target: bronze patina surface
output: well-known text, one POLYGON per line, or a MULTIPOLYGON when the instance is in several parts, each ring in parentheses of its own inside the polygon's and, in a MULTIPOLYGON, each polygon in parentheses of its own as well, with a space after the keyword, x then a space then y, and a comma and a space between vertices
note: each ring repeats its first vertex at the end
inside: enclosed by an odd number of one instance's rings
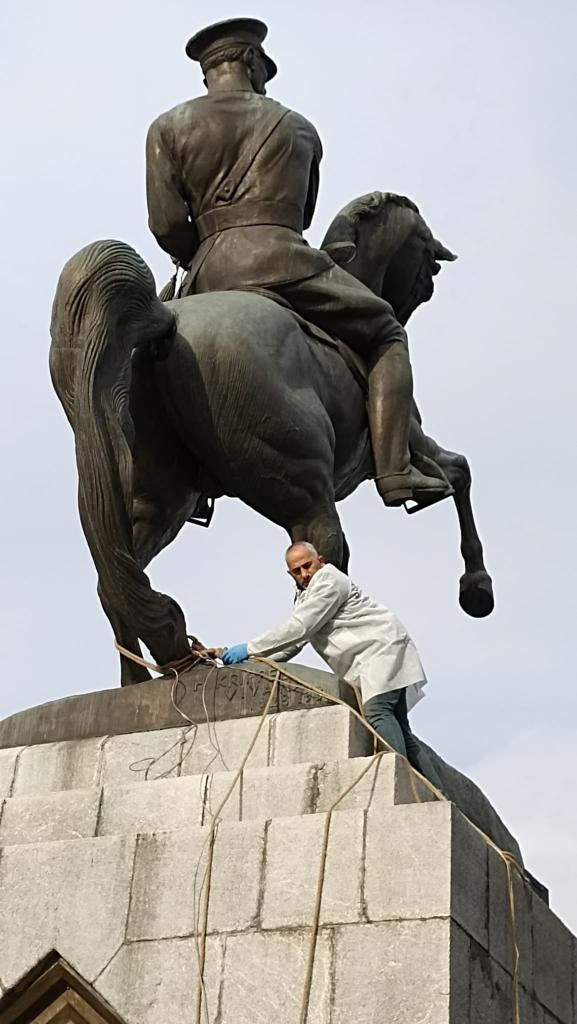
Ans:
MULTIPOLYGON (((350 201, 333 219, 320 249, 311 248, 302 235, 315 213, 322 148, 318 132, 307 118, 265 95, 276 68, 263 49, 267 26, 254 19, 236 19, 204 28, 190 39, 187 54, 201 64, 207 92, 158 116, 149 129, 146 154, 149 225, 159 244, 186 273, 177 295, 164 288, 160 298, 149 268, 130 246, 115 240, 92 243, 71 258, 61 274, 53 306, 50 364, 53 383, 75 434, 80 519, 98 574, 98 594, 120 647, 138 656, 143 642, 157 664, 165 665, 187 656, 189 630, 179 603, 152 588, 145 568, 188 522, 205 521, 219 496, 234 496, 286 531, 292 541, 309 540, 330 563, 347 572, 349 551, 336 504, 371 477, 386 505, 410 504, 418 510, 452 493, 458 513, 464 569, 458 598, 466 613, 480 618, 493 610, 493 594, 470 501, 471 476, 466 457, 444 448, 424 432, 413 392, 406 326, 412 313, 433 295, 435 274, 455 256, 436 238, 412 200, 378 190, 350 201), (351 360, 362 363, 362 374, 351 371, 351 360)), ((120 659, 122 684, 149 679, 148 671, 125 656, 120 659)))

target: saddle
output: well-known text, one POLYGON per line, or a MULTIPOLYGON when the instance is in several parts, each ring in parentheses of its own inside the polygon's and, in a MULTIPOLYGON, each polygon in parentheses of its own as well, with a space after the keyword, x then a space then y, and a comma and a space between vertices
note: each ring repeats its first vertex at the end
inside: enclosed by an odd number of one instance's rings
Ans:
MULTIPOLYGON (((368 374, 366 365, 363 359, 342 341, 329 335, 320 328, 305 319, 295 311, 289 302, 273 291, 262 287, 248 287, 240 290, 255 293, 271 300, 289 311, 301 328, 307 335, 320 343, 337 351, 346 364, 358 384, 366 395, 368 392, 368 374)), ((177 272, 161 290, 158 296, 161 301, 169 301, 182 297, 182 286, 177 290, 177 272)))
POLYGON ((272 300, 289 311, 303 331, 310 337, 324 345, 337 351, 341 356, 357 382, 366 395, 368 392, 368 374, 366 365, 361 357, 342 341, 331 336, 321 329, 308 321, 295 311, 293 307, 288 301, 271 290, 264 288, 251 287, 243 290, 250 291, 272 300))

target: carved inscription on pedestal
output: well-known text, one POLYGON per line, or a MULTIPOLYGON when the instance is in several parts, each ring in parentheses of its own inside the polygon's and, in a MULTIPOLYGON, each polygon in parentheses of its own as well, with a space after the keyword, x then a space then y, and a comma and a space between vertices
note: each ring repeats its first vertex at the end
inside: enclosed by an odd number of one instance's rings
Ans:
MULTIPOLYGON (((266 669, 256 672, 244 668, 212 669, 205 666, 198 666, 190 672, 183 675, 177 688, 177 699, 182 710, 196 721, 201 716, 208 713, 213 720, 239 718, 261 714, 270 696, 274 678, 274 671, 266 669)), ((277 693, 270 707, 271 713, 325 706, 327 701, 281 678, 278 685, 277 693)))

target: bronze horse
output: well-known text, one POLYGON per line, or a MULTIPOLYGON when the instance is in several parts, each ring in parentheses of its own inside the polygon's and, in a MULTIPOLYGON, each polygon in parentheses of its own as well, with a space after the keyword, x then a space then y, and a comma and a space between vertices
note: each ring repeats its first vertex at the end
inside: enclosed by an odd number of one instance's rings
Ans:
MULTIPOLYGON (((309 539, 328 559, 346 571, 349 552, 335 504, 373 474, 362 367, 339 343, 323 335, 265 293, 227 291, 161 302, 149 268, 132 248, 120 241, 98 241, 82 249, 66 265, 59 279, 52 314, 50 366, 53 383, 75 433, 81 522, 98 574, 98 593, 118 643, 138 656, 142 640, 160 666, 187 655, 189 648, 184 615, 175 600, 152 589, 144 568, 209 501, 223 495, 235 496, 287 531, 292 540, 309 539)), ((322 244, 334 259, 391 303, 403 324, 420 303, 431 298, 438 260, 455 258, 433 236, 412 201, 377 191, 350 203, 334 220, 322 244)), ((416 408, 410 437, 414 460, 424 460, 452 484, 460 526, 465 571, 460 582, 460 604, 470 615, 485 616, 493 609, 492 589, 470 503, 470 473, 466 458, 443 449, 423 433, 416 408)), ((148 677, 147 670, 121 657, 121 683, 133 683, 148 677)))

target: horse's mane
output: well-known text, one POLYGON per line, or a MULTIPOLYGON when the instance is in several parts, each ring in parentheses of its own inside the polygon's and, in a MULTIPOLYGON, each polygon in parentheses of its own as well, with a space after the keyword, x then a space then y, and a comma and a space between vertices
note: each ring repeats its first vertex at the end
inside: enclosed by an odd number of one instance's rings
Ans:
POLYGON ((416 231, 429 231, 416 204, 407 197, 388 192, 374 191, 352 200, 339 212, 330 225, 321 246, 337 264, 347 265, 356 257, 361 222, 380 219, 386 235, 386 245, 383 257, 386 264, 406 239, 416 231))
POLYGON ((409 209, 420 216, 420 211, 416 204, 407 197, 388 192, 374 191, 354 199, 343 208, 337 216, 346 216, 354 222, 364 219, 369 219, 382 213, 388 204, 409 209))
POLYGON ((417 232, 425 239, 431 238, 436 258, 452 260, 457 258, 437 240, 432 235, 417 205, 410 198, 391 192, 373 191, 352 200, 340 210, 331 223, 320 247, 329 253, 337 263, 348 264, 354 257, 358 240, 360 222, 382 217, 388 240, 389 258, 408 237, 417 232))

